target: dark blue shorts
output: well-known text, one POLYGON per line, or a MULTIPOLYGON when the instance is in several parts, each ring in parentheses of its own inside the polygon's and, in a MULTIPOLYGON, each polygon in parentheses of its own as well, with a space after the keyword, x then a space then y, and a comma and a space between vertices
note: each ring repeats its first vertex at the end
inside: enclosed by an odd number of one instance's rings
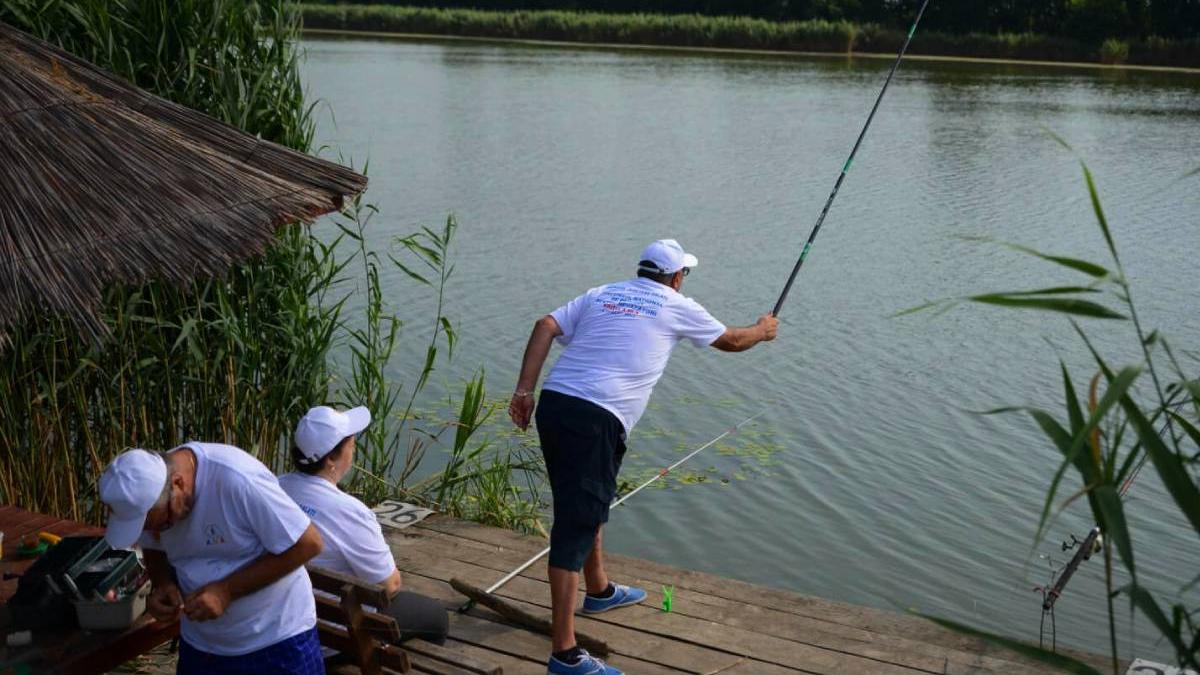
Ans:
POLYGON ((325 671, 316 627, 259 650, 238 656, 223 656, 202 651, 192 646, 184 639, 180 639, 179 656, 176 675, 253 675, 260 674, 283 675, 324 675, 325 671))
POLYGON ((579 572, 592 549, 597 531, 608 520, 610 505, 616 493, 618 472, 626 450, 624 426, 617 417, 605 409, 586 400, 549 390, 543 390, 536 411, 537 428, 553 497, 553 522, 550 541, 549 566, 579 572))

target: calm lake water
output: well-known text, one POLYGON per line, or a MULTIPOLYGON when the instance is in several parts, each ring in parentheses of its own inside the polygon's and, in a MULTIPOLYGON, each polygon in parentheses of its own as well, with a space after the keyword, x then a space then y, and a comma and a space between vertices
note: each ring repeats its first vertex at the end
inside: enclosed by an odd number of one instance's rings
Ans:
MULTIPOLYGON (((1058 542, 1091 526, 1082 507, 1069 507, 1030 557, 1035 524, 1059 456, 1025 416, 979 416, 970 411, 1030 403, 1065 417, 1056 358, 1063 357, 1082 389, 1095 368, 1065 320, 1056 316, 967 305, 942 315, 888 316, 924 301, 967 293, 1085 282, 1068 271, 968 237, 988 237, 1106 262, 1077 160, 1048 136, 1047 129, 1068 140, 1092 167, 1145 322, 1185 349, 1196 350, 1200 333, 1200 177, 1180 178, 1200 165, 1200 76, 911 61, 903 64, 785 308, 778 341, 735 356, 681 344, 631 440, 626 475, 639 478, 765 406, 768 412, 742 437, 694 460, 703 484, 645 492, 614 515, 605 537, 610 550, 842 601, 893 609, 914 607, 1036 641, 1040 598, 1030 588, 1047 580, 1046 553, 1063 562, 1058 542)), ((462 336, 451 364, 438 370, 430 404, 482 366, 495 395, 511 391, 533 321, 591 286, 631 276, 641 247, 655 238, 675 237, 702 261, 682 288, 728 324, 747 324, 771 308, 891 64, 885 61, 522 47, 485 44, 321 39, 306 41, 305 78, 311 95, 333 106, 321 114, 319 140, 359 164, 370 160, 373 246, 385 251, 391 238, 457 215, 460 228, 447 307, 462 336)), ((1197 541, 1149 469, 1135 485, 1129 506, 1142 582, 1172 597, 1200 570, 1197 541)), ((1057 609, 1058 642, 1099 652, 1107 647, 1101 562, 1097 558, 1082 567, 1057 609)), ((394 376, 410 380, 417 371, 432 299, 395 269, 386 269, 385 284, 410 336, 394 376)), ((1128 323, 1083 323, 1115 364, 1136 360, 1136 340, 1128 323)), ((1130 628, 1122 601, 1122 639, 1143 656, 1166 656, 1145 620, 1130 628)), ((1064 495, 1079 487, 1070 473, 1064 495)), ((1183 360, 1198 371, 1195 351, 1183 360)))

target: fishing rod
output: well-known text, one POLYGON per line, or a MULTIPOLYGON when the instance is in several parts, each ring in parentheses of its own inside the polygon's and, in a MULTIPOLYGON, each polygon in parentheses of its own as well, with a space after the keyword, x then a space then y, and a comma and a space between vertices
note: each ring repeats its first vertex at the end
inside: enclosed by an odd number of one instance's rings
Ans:
POLYGON ((848 158, 844 164, 817 220, 772 311, 773 316, 778 316, 790 290, 811 247, 847 174, 888 87, 907 49, 928 4, 929 0, 924 0, 891 68, 881 90, 851 151, 848 158))
MULTIPOLYGON (((836 181, 834 186, 773 310, 771 314, 777 317, 787 296, 819 230, 864 138, 890 82, 906 51, 928 4, 929 0, 924 0, 891 68, 880 92, 856 141, 836 181)), ((700 452, 764 413, 765 409, 744 420, 682 458, 613 503, 610 508, 618 506, 700 452)), ((550 552, 551 548, 547 547, 483 591, 490 595, 550 552)), ((474 606, 475 600, 469 600, 459 608, 459 612, 466 612, 474 606)))
MULTIPOLYGON (((1044 623, 1046 614, 1050 614, 1053 628, 1055 605, 1079 566, 1093 555, 1103 550, 1105 543, 1101 528, 1096 523, 1081 542, 1071 533, 1072 542, 1062 542, 1062 548, 1064 552, 1075 546, 1079 548, 1059 573, 1052 572, 1051 578, 1054 582, 1051 588, 1037 587, 1033 590, 1043 593, 1042 610, 1042 626, 1039 637, 1044 640, 1044 623), (1058 574, 1056 580, 1053 574, 1058 574)), ((1122 498, 1126 495, 1139 475, 1149 456, 1147 451, 1139 460, 1131 474, 1122 484, 1117 495, 1122 498)), ((1159 437, 1171 427, 1165 423, 1158 431, 1159 437)), ((1052 630, 1052 648, 1056 648, 1056 630, 1052 630)), ((1186 400, 1170 406, 1177 408, 1187 404, 1186 400)))
MULTIPOLYGON (((1042 608, 1044 612, 1052 610, 1057 600, 1061 595, 1065 587, 1082 562, 1090 559, 1091 555, 1100 551, 1102 546, 1101 531, 1097 524, 1090 531, 1082 542, 1076 540, 1072 534, 1073 543, 1078 546, 1078 550, 1067 564, 1053 587, 1044 593, 1042 608)), ((1064 542, 1063 546, 1065 551, 1071 545, 1064 542)))
MULTIPOLYGON (((664 477, 673 470, 704 450, 726 437, 737 432, 741 427, 763 415, 768 409, 764 409, 748 417, 688 454, 668 467, 662 469, 652 477, 611 504, 609 508, 616 508, 645 488, 664 477)), ((483 591, 489 595, 503 586, 549 553, 551 549, 548 546, 483 591)), ((475 606, 475 600, 469 600, 458 608, 458 612, 465 613, 475 606)))

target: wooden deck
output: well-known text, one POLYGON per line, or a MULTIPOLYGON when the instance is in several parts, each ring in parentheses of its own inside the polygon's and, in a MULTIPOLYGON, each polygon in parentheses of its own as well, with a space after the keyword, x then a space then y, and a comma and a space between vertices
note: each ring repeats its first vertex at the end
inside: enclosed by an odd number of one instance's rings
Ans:
MULTIPOLYGON (((955 634, 915 617, 809 597, 613 554, 607 557, 607 569, 616 580, 645 587, 650 596, 644 604, 592 617, 577 617, 577 629, 607 642, 615 654, 608 660, 631 675, 661 675, 687 673, 734 675, 786 675, 796 673, 829 673, 905 675, 920 673, 1046 673, 1055 671, 979 640, 955 634), (672 613, 660 610, 662 585, 674 585, 672 613)), ((485 588, 545 546, 545 540, 435 515, 406 530, 384 530, 408 589, 441 599, 448 608, 457 608, 464 600, 447 582, 454 577, 485 588)), ((505 674, 544 674, 550 638, 511 625, 489 610, 476 607, 464 616, 452 611, 449 648, 502 667, 505 674)), ((549 617, 549 593, 544 563, 539 563, 496 593, 507 601, 533 614, 549 617)), ((1090 659, 1103 669, 1104 661, 1090 659)))

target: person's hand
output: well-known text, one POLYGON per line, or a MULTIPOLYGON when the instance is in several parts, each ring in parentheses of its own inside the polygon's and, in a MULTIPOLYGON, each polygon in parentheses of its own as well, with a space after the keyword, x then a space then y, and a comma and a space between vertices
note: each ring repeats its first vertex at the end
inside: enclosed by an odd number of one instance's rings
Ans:
POLYGON ((169 622, 178 619, 181 609, 184 604, 180 590, 174 582, 154 587, 147 599, 147 612, 158 621, 169 622))
POLYGON ((774 315, 768 313, 759 318, 756 324, 763 332, 762 341, 769 341, 774 340, 777 334, 779 320, 774 315))
POLYGON ((188 596, 184 603, 184 611, 190 620, 197 621, 206 621, 218 618, 222 615, 233 599, 227 586, 222 581, 216 581, 205 586, 188 596))
POLYGON ((532 392, 523 392, 519 390, 512 395, 508 410, 511 418, 514 424, 523 431, 528 428, 534 409, 534 398, 532 392))

